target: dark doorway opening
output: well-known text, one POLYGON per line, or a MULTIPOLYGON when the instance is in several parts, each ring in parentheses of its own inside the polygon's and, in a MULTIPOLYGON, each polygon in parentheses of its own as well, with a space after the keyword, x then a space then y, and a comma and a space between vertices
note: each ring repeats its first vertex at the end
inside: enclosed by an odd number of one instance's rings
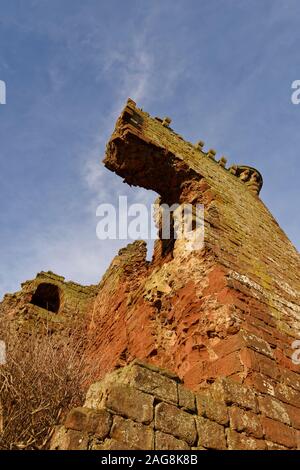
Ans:
POLYGON ((55 285, 47 283, 41 283, 37 288, 36 292, 34 293, 32 298, 31 303, 32 304, 47 310, 54 313, 58 313, 60 306, 60 297, 59 288, 55 285))

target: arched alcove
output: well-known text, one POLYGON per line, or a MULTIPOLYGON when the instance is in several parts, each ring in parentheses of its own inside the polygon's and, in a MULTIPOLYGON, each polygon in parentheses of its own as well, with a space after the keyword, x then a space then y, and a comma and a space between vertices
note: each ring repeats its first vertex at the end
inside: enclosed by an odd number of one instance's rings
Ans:
POLYGON ((31 304, 35 305, 39 307, 47 310, 54 313, 58 313, 60 306, 60 293, 59 288, 55 284, 45 283, 40 283, 32 297, 31 304))

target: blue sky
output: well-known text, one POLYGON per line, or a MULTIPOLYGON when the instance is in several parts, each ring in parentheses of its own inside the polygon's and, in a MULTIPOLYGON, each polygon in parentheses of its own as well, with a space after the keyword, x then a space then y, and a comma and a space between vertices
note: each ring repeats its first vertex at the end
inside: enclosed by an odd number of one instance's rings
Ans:
POLYGON ((144 190, 128 188, 120 178, 104 169, 101 163, 105 148, 116 118, 128 97, 135 99, 140 107, 155 115, 173 117, 172 127, 190 141, 204 140, 208 147, 226 155, 230 163, 248 164, 257 167, 265 177, 262 198, 298 249, 300 245, 298 201, 300 194, 299 178, 300 106, 291 104, 291 83, 300 77, 300 63, 298 47, 300 42, 300 1, 294 0, 122 0, 0 0, 0 78, 7 84, 7 105, 0 105, 0 298, 5 292, 18 290, 20 282, 35 276, 39 270, 52 270, 73 280, 86 284, 98 282, 117 250, 127 242, 121 241, 101 241, 96 238, 96 206, 102 202, 115 202, 119 194, 129 196, 130 200, 152 202, 155 195, 144 190))

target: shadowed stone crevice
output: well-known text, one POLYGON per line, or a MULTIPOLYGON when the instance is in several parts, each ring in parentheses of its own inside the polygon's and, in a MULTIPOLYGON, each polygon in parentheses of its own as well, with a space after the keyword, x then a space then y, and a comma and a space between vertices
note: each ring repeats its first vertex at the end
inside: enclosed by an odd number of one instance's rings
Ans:
POLYGON ((48 283, 40 283, 32 297, 31 304, 35 305, 39 307, 47 310, 54 313, 58 313, 60 308, 60 291, 57 285, 52 284, 48 283))

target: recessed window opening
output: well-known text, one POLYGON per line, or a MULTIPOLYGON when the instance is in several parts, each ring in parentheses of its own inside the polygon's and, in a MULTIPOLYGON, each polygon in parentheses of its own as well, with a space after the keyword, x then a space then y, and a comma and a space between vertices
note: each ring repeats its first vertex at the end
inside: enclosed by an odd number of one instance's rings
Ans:
POLYGON ((31 304, 35 305, 39 307, 47 310, 54 313, 58 313, 60 306, 60 295, 58 286, 53 284, 45 283, 41 283, 37 288, 35 292, 32 297, 31 304))

